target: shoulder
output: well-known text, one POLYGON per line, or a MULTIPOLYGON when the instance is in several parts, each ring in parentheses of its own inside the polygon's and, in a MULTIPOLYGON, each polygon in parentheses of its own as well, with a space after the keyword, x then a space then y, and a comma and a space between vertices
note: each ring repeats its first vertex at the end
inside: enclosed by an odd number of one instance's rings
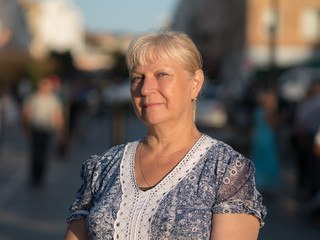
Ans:
POLYGON ((118 145, 111 148, 106 151, 100 155, 92 155, 88 158, 82 163, 81 172, 81 177, 86 185, 92 186, 97 184, 103 179, 107 176, 116 172, 119 171, 119 167, 126 144, 118 145))
POLYGON ((206 137, 211 140, 211 143, 208 149, 207 154, 207 158, 211 158, 217 161, 221 162, 228 163, 233 159, 241 159, 241 161, 247 161, 248 159, 242 154, 237 151, 232 147, 228 144, 220 140, 215 139, 207 135, 206 137))
POLYGON ((99 155, 93 155, 88 158, 84 163, 84 166, 87 166, 94 170, 95 172, 108 171, 112 168, 119 166, 123 158, 125 152, 127 148, 138 141, 137 139, 136 141, 124 143, 124 144, 117 145, 110 148, 101 154, 99 155))
POLYGON ((99 155, 93 155, 88 158, 84 163, 86 165, 93 166, 98 167, 96 166, 101 166, 109 164, 113 162, 119 161, 119 158, 120 160, 122 156, 124 151, 127 144, 120 144, 122 145, 117 145, 110 148, 103 153, 99 155))
POLYGON ((126 144, 122 144, 114 146, 110 148, 99 156, 100 161, 107 161, 112 159, 120 155, 122 155, 125 149, 128 144, 127 142, 126 144))
POLYGON ((246 171, 246 170, 250 172, 250 170, 253 166, 253 164, 251 160, 250 160, 242 154, 237 151, 228 144, 222 141, 214 139, 209 136, 208 137, 212 139, 213 139, 212 143, 206 154, 205 161, 209 164, 215 166, 215 170, 217 174, 223 174, 227 171, 231 169, 237 168, 238 169, 240 168, 246 171))

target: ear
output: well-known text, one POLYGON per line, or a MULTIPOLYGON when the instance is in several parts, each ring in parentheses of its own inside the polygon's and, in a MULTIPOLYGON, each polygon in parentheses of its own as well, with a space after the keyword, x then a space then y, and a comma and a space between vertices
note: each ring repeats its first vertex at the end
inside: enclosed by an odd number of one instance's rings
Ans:
POLYGON ((197 97, 202 87, 204 79, 204 74, 202 70, 200 69, 198 69, 195 73, 195 74, 192 81, 193 81, 192 85, 191 94, 191 100, 195 100, 197 97))

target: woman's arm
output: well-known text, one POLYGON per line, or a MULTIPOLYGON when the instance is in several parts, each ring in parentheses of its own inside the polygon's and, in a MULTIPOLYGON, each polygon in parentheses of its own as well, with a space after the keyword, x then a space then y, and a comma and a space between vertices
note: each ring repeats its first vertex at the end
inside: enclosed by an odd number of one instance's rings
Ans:
POLYGON ((243 213, 239 214, 214 214, 212 218, 212 225, 211 240, 257 240, 260 226, 259 220, 254 216, 243 213))
POLYGON ((89 240, 88 235, 86 228, 86 223, 84 219, 81 219, 77 220, 73 220, 69 223, 65 236, 64 240, 89 240))

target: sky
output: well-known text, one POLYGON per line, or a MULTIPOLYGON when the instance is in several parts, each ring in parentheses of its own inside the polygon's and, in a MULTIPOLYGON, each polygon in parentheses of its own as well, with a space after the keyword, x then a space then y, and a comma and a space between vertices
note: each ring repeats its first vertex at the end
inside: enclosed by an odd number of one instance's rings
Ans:
POLYGON ((90 31, 107 32, 125 32, 138 33, 156 31, 158 30, 162 22, 171 18, 174 13, 177 4, 180 0, 73 0, 76 7, 80 10, 84 20, 86 28, 90 31))

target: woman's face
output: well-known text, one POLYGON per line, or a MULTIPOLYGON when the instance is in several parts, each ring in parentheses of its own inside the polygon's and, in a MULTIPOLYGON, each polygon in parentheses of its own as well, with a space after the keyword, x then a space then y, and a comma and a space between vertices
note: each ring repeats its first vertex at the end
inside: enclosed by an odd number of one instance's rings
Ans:
POLYGON ((170 122, 175 123, 179 121, 193 121, 193 106, 192 99, 195 99, 198 93, 195 89, 196 82, 195 77, 185 70, 179 65, 172 61, 161 62, 163 61, 157 61, 143 66, 138 66, 131 72, 131 94, 135 110, 140 120, 148 126, 153 125, 170 122))

